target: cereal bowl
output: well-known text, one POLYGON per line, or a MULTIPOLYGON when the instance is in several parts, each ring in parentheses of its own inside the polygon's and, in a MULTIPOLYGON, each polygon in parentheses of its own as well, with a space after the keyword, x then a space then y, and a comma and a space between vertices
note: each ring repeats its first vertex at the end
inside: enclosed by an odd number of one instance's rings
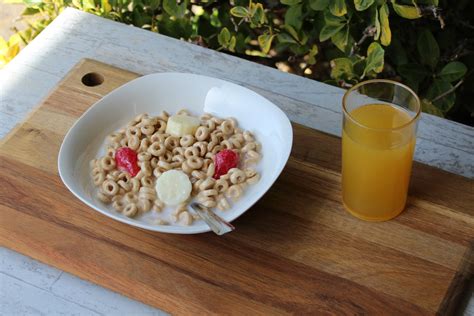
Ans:
POLYGON ((93 209, 111 218, 127 224, 149 230, 168 233, 189 234, 207 232, 211 229, 200 219, 189 226, 175 225, 157 225, 155 217, 159 215, 152 212, 136 218, 130 218, 116 211, 109 205, 103 203, 95 197, 95 189, 90 174, 89 161, 104 154, 106 136, 118 130, 133 118, 142 113, 158 116, 163 110, 173 114, 186 107, 192 115, 199 116, 205 113, 224 118, 230 117, 235 118, 241 128, 250 131, 261 144, 261 160, 254 166, 261 179, 253 185, 247 187, 242 197, 227 210, 216 213, 228 222, 232 221, 245 212, 264 195, 282 171, 289 157, 292 145, 292 127, 286 115, 275 105, 255 92, 241 86, 223 80, 194 74, 176 73, 160 73, 140 77, 116 89, 91 106, 77 121, 66 135, 61 146, 58 159, 58 168, 61 179, 69 190, 79 199, 93 209))

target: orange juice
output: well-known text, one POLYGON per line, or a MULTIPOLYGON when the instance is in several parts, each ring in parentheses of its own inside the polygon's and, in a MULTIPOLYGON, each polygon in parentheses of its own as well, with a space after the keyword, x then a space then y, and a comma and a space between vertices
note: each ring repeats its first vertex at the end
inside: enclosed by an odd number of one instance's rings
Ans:
POLYGON ((345 118, 344 123, 342 142, 342 180, 343 202, 346 209, 355 216, 365 220, 381 221, 390 219, 398 215, 404 208, 406 201, 415 143, 415 124, 408 124, 412 119, 406 111, 394 106, 386 104, 369 104, 358 107, 349 113, 350 118, 345 118))

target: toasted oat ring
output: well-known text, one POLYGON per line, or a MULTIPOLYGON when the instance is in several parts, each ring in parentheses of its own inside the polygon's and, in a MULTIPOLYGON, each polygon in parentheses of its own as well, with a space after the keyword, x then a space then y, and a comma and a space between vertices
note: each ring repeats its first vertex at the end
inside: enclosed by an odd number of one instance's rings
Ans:
POLYGON ((131 183, 127 182, 123 180, 119 180, 118 179, 117 184, 126 191, 130 191, 132 187, 131 183))
POLYGON ((201 127, 198 127, 195 133, 195 137, 198 141, 202 141, 206 140, 209 136, 209 130, 208 128, 204 126, 199 126, 201 127))
POLYGON ((156 123, 155 130, 156 130, 161 133, 165 132, 167 125, 166 121, 164 120, 158 120, 157 125, 156 123))
POLYGON ((138 204, 137 202, 137 207, 139 211, 145 212, 150 211, 153 205, 151 201, 147 199, 139 199, 138 204))
POLYGON ((140 141, 140 145, 138 149, 139 152, 147 151, 148 147, 149 147, 150 141, 148 138, 145 138, 140 141))
POLYGON ((172 152, 173 155, 179 155, 184 156, 185 148, 181 147, 177 147, 173 149, 172 152))
POLYGON ((149 136, 153 134, 155 130, 155 127, 152 125, 145 125, 147 126, 142 126, 140 129, 141 133, 145 135, 149 136))
POLYGON ((102 168, 103 169, 107 171, 114 169, 116 167, 116 163, 114 159, 115 158, 113 158, 109 156, 104 156, 100 161, 100 165, 102 168))
POLYGON ((140 145, 140 141, 139 137, 135 135, 136 136, 129 137, 127 143, 128 147, 131 149, 136 151, 139 147, 140 145))
POLYGON ((104 203, 110 203, 110 196, 107 195, 99 191, 96 195, 99 200, 104 203))
POLYGON ((216 123, 214 121, 210 120, 208 120, 206 125, 207 125, 208 130, 211 132, 215 130, 216 128, 216 123))
POLYGON ((149 152, 142 152, 138 154, 138 160, 141 161, 150 161, 152 156, 151 155, 149 152))
POLYGON ((122 212, 123 214, 124 215, 128 217, 132 217, 137 213, 138 209, 136 204, 134 203, 130 203, 124 207, 122 212))
POLYGON ((118 211, 122 211, 124 208, 125 207, 125 203, 121 200, 117 200, 115 201, 114 201, 112 205, 114 209, 116 209, 118 211))
POLYGON ((195 139, 193 135, 184 135, 180 140, 180 145, 183 147, 188 147, 192 145, 195 141, 195 139))
POLYGON ((101 170, 98 168, 94 168, 92 171, 92 175, 94 184, 97 186, 102 184, 105 180, 105 173, 101 170))
POLYGON ((103 193, 109 196, 112 196, 117 194, 119 190, 119 186, 118 185, 115 181, 111 180, 105 180, 102 184, 102 189, 103 193))
POLYGON ((232 122, 229 120, 224 120, 226 121, 222 122, 220 126, 221 130, 224 134, 225 135, 229 135, 233 133, 234 132, 234 128, 232 122))
POLYGON ((183 162, 186 160, 184 156, 182 155, 177 155, 173 156, 172 160, 173 162, 177 162, 181 164, 183 162))
POLYGON ((154 169, 158 166, 158 162, 160 161, 158 158, 154 157, 152 158, 151 158, 150 162, 150 166, 154 169))
POLYGON ((147 151, 152 155, 158 157, 162 155, 166 152, 166 147, 162 144, 156 141, 157 142, 154 142, 149 146, 147 151))
POLYGON ((214 188, 216 190, 220 193, 222 193, 226 191, 228 189, 229 185, 227 181, 223 179, 219 179, 215 181, 214 188))
POLYGON ((159 157, 159 159, 160 161, 171 162, 173 157, 173 155, 170 151, 166 151, 164 154, 159 157))
POLYGON ((143 177, 140 181, 143 187, 153 187, 153 178, 152 180, 151 176, 147 176, 143 177))
POLYGON ((195 143, 194 142, 193 147, 200 149, 199 150, 199 156, 204 157, 207 151, 207 143, 202 141, 200 141, 195 143))
POLYGON ((172 167, 170 163, 165 161, 159 161, 158 163, 158 167, 163 169, 167 171, 172 169, 172 167))
POLYGON ((191 174, 194 169, 190 167, 187 163, 187 161, 184 161, 181 165, 181 167, 182 171, 188 174, 191 174))
POLYGON ((179 147, 179 139, 177 137, 173 136, 170 136, 166 138, 164 142, 165 147, 169 150, 171 150, 177 147, 179 147))
POLYGON ((242 170, 238 169, 231 173, 230 180, 232 184, 239 184, 245 181, 246 179, 246 174, 242 170))
POLYGON ((135 136, 140 137, 142 133, 141 134, 141 130, 137 127, 135 126, 131 126, 127 128, 126 133, 127 138, 132 138, 130 137, 135 136))
POLYGON ((201 191, 199 194, 199 196, 204 197, 216 197, 218 195, 218 191, 215 189, 206 189, 208 190, 201 191))
POLYGON ((185 158, 189 158, 195 156, 193 157, 198 157, 200 153, 200 152, 199 148, 193 146, 191 147, 186 148, 184 152, 184 156, 185 158))
POLYGON ((189 157, 186 161, 188 166, 193 169, 200 169, 203 165, 203 159, 199 157, 193 156, 191 157, 189 157))
POLYGON ((212 178, 206 178, 199 186, 199 190, 203 191, 209 189, 213 188, 215 183, 215 180, 212 178))
POLYGON ((223 140, 220 144, 221 148, 224 149, 233 149, 232 143, 228 140, 223 140))
POLYGON ((131 182, 131 192, 135 192, 135 193, 139 191, 140 185, 140 180, 136 178, 132 178, 134 179, 131 179, 130 184, 131 182))
POLYGON ((191 174, 194 178, 199 179, 206 179, 206 173, 203 172, 198 170, 193 170, 191 174))

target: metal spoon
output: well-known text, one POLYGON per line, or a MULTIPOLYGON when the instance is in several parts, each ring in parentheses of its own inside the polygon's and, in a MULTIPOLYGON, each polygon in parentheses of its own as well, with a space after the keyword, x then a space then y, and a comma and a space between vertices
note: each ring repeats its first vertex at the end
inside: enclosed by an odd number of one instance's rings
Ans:
POLYGON ((216 214, 210 209, 203 205, 195 202, 190 205, 193 210, 206 222, 213 232, 218 235, 222 235, 229 232, 234 231, 235 227, 220 217, 216 214))

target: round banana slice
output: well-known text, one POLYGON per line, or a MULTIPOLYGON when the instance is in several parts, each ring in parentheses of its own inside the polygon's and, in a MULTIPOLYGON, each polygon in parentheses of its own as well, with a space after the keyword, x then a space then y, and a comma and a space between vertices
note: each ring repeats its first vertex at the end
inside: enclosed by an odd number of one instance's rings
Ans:
POLYGON ((188 177, 184 172, 177 170, 170 170, 165 172, 157 179, 155 187, 158 196, 161 201, 168 205, 176 205, 186 201, 189 197, 192 189, 192 185, 188 177))
POLYGON ((185 115, 174 115, 169 118, 167 123, 166 132, 168 134, 179 137, 190 134, 193 135, 200 124, 200 120, 196 117, 185 115))

